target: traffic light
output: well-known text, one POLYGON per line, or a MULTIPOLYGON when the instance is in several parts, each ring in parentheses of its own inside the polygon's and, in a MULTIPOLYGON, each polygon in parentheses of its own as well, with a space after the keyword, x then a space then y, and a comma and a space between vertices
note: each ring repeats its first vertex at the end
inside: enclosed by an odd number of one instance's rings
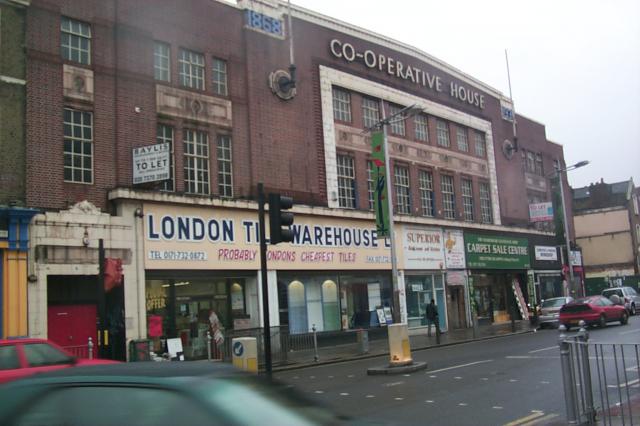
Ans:
POLYGON ((270 244, 277 244, 281 242, 293 242, 293 232, 290 227, 294 221, 294 216, 292 212, 285 211, 293 207, 293 200, 291 197, 283 196, 279 194, 270 193, 268 198, 269 210, 270 234, 270 244))

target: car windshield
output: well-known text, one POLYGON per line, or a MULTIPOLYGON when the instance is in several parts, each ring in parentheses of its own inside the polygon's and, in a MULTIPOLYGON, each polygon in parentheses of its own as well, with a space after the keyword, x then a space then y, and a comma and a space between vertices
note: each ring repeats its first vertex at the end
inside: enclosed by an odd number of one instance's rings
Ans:
POLYGON ((609 290, 604 290, 602 293, 603 296, 607 297, 607 298, 612 296, 613 295, 617 295, 621 297, 622 297, 622 291, 619 289, 611 289, 609 290))
POLYGON ((543 301, 541 307, 544 308, 560 307, 565 304, 565 299, 563 298, 553 298, 555 299, 551 299, 543 301))

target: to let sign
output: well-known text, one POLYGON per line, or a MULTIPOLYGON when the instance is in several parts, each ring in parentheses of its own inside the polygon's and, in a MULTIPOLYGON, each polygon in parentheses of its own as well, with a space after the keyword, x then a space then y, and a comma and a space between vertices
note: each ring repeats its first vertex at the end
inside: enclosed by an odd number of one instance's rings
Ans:
POLYGON ((552 221, 554 217, 553 212, 553 207, 551 202, 545 202, 539 203, 529 204, 530 222, 537 222, 552 221))
POLYGON ((476 269, 529 269, 531 265, 528 246, 528 240, 525 238, 471 234, 465 232, 464 234, 466 257, 468 267, 476 269))
POLYGON ((162 143, 148 146, 133 148, 133 184, 138 184, 156 181, 162 181, 170 178, 170 143, 162 143))

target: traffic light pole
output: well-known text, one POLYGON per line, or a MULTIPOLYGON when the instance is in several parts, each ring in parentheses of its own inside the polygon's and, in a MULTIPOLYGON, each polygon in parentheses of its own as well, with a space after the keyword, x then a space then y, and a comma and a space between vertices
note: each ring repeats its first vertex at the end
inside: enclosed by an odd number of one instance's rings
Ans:
POLYGON ((263 335, 264 347, 265 369, 267 377, 270 380, 272 376, 271 338, 270 329, 268 287, 267 264, 267 248, 265 228, 265 197, 263 185, 260 181, 258 185, 259 223, 260 245, 260 260, 261 270, 262 292, 263 320, 263 335))

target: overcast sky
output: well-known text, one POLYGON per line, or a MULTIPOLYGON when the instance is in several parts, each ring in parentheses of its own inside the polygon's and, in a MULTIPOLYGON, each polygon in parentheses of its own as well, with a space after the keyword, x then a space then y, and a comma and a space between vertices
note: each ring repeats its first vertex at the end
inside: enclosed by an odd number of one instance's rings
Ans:
POLYGON ((509 91, 504 50, 508 51, 515 111, 546 125, 547 139, 562 144, 567 165, 588 159, 592 164, 569 173, 569 181, 574 188, 601 180, 610 183, 633 178, 636 186, 640 186, 640 0, 515 0, 509 1, 481 0, 292 0, 292 3, 386 36, 413 46, 451 65, 508 95, 509 91))

